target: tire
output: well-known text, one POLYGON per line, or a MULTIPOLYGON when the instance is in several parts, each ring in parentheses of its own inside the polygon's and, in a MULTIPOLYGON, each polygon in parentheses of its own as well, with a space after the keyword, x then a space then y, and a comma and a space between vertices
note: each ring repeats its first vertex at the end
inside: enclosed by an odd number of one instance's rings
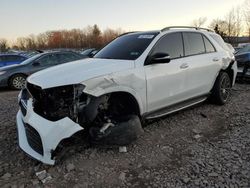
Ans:
POLYGON ((17 74, 15 75, 14 75, 10 78, 9 85, 12 89, 19 90, 23 89, 25 87, 26 77, 25 75, 21 74, 17 74))
POLYGON ((130 115, 126 117, 125 117, 113 127, 110 127, 103 133, 100 132, 100 128, 96 127, 92 127, 89 129, 90 141, 93 144, 97 145, 114 146, 124 146, 128 145, 137 139, 143 132, 143 131, 139 117, 135 115, 130 115))
POLYGON ((231 89, 232 87, 230 78, 228 74, 229 73, 224 72, 220 72, 215 82, 213 89, 212 88, 212 93, 210 98, 212 102, 218 105, 223 105, 229 100, 231 93, 231 89))

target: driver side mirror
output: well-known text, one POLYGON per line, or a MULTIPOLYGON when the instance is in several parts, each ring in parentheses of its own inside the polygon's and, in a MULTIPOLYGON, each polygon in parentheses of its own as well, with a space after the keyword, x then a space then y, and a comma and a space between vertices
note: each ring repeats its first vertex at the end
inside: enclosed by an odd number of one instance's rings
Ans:
POLYGON ((157 53, 155 54, 151 57, 150 64, 156 64, 169 63, 171 60, 171 56, 170 58, 169 54, 165 53, 157 53))
POLYGON ((34 66, 40 66, 40 63, 37 61, 36 61, 31 64, 34 66))

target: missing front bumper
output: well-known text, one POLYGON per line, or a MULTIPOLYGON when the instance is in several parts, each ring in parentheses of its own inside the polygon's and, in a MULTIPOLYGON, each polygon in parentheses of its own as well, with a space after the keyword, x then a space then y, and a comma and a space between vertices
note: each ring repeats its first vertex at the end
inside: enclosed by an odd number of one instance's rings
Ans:
POLYGON ((65 139, 70 137, 77 132, 83 130, 83 127, 73 121, 67 117, 55 122, 49 121, 35 113, 32 106, 32 99, 30 99, 25 103, 20 100, 19 102, 25 106, 22 106, 17 114, 17 118, 16 118, 18 134, 19 145, 23 151, 32 157, 46 164, 54 165, 55 161, 52 157, 52 151, 54 151, 60 142, 65 139), (26 115, 22 113, 22 108, 26 108, 26 115))

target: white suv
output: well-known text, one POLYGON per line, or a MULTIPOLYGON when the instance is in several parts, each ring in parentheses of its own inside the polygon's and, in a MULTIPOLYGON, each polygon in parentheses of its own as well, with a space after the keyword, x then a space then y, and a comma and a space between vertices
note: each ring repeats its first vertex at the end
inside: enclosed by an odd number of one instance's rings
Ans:
POLYGON ((233 55, 219 35, 209 30, 199 28, 183 27, 170 27, 157 31, 127 33, 114 40, 96 54, 94 58, 76 61, 50 68, 34 74, 27 79, 26 89, 21 92, 19 96, 20 109, 17 115, 17 122, 19 145, 28 155, 47 164, 54 164, 54 158, 57 147, 63 140, 84 129, 88 131, 92 140, 106 142, 104 138, 110 139, 106 143, 115 142, 119 145, 126 144, 130 138, 136 137, 137 131, 128 131, 135 121, 138 125, 139 120, 157 118, 204 101, 209 98, 215 103, 222 105, 228 101, 231 87, 234 85, 237 71, 237 67, 233 55), (125 127, 124 121, 130 122, 125 127), (123 138, 123 143, 119 138, 123 138))

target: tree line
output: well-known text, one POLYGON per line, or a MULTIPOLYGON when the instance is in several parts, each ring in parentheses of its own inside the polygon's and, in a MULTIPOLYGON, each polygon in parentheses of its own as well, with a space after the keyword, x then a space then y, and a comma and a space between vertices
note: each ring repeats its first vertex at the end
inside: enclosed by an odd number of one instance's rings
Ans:
MULTIPOLYGON (((246 1, 242 4, 238 6, 232 8, 224 17, 220 18, 213 19, 209 25, 208 23, 208 28, 212 29, 217 33, 221 35, 223 39, 230 43, 234 45, 238 43, 238 37, 243 35, 245 36, 249 36, 249 41, 250 39, 250 0, 244 0, 246 1)), ((207 18, 205 17, 201 17, 199 18, 194 20, 191 24, 192 26, 199 27, 203 27, 207 22, 207 18)))
POLYGON ((33 50, 37 49, 44 50, 48 49, 69 48, 73 49, 94 48, 100 48, 124 32, 120 29, 107 29, 102 32, 96 24, 92 26, 88 26, 83 29, 59 30, 53 31, 49 31, 36 35, 30 35, 27 37, 23 37, 17 38, 16 42, 12 46, 8 46, 8 41, 5 39, 0 39, 0 51, 4 52, 10 48, 18 50, 33 50))

